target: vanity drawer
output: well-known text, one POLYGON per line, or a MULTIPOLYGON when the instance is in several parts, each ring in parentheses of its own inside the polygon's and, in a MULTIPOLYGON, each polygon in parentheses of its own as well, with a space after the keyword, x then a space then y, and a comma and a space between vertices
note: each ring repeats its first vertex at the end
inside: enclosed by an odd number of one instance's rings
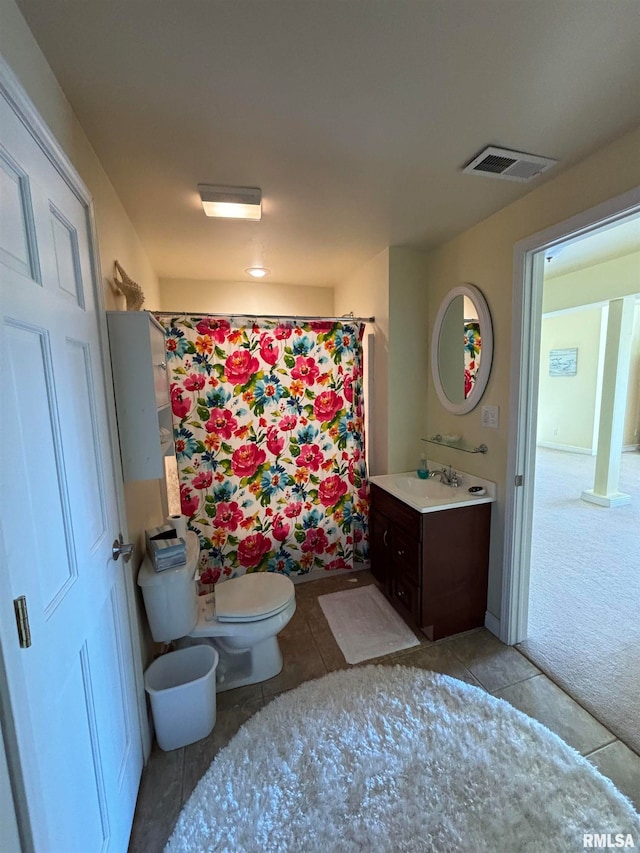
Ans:
POLYGON ((410 536, 417 540, 421 540, 422 521, 420 513, 403 503, 374 484, 371 484, 371 490, 372 502, 376 509, 388 518, 391 523, 392 528, 400 527, 410 536))
POLYGON ((401 575, 397 575, 392 580, 391 598, 394 605, 398 611, 411 619, 414 623, 419 624, 420 620, 420 591, 418 587, 401 575))
POLYGON ((394 573, 402 575, 404 579, 409 580, 416 585, 419 586, 421 582, 421 546, 419 541, 406 535, 401 529, 397 528, 393 532, 391 538, 392 545, 391 552, 394 573))

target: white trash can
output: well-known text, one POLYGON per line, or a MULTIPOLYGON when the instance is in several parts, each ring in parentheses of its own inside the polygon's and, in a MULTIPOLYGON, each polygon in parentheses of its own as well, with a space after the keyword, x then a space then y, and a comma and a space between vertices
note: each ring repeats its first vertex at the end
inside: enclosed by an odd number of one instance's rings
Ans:
POLYGON ((199 644, 160 656, 145 670, 144 683, 150 699, 157 740, 161 749, 168 751, 188 745, 205 737, 212 731, 216 720, 216 669, 218 662, 218 652, 210 645, 199 644))

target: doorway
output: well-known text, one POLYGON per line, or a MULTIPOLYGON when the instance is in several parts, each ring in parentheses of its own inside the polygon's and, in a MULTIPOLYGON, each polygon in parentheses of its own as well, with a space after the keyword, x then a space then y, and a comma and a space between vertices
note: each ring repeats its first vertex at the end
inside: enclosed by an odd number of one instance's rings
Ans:
MULTIPOLYGON (((549 370, 547 350, 544 364, 541 355, 541 336, 544 308, 544 270, 547 254, 563 244, 576 245, 587 237, 618 225, 640 211, 640 191, 635 190, 518 244, 515 248, 516 274, 514 298, 514 342, 512 354, 513 368, 511 391, 512 400, 511 435, 508 480, 514 486, 507 498, 505 561, 503 576, 503 607, 501 615, 501 639, 510 644, 522 643, 528 638, 529 603, 532 557, 535 553, 536 487, 539 460, 538 446, 539 392, 541 371, 549 370)), ((554 541, 553 550, 556 571, 562 567, 563 559, 560 546, 554 541)), ((556 519, 567 521, 562 507, 556 507, 556 519)), ((550 464, 552 473, 560 469, 560 456, 550 464)), ((585 471, 586 481, 582 487, 585 492, 593 482, 585 471)), ((581 667, 589 675, 588 662, 581 667)), ((597 429, 592 439, 597 444, 597 429)), ((591 505, 590 510, 605 509, 591 505)), ((604 512, 615 513, 616 507, 604 512)), ((557 349, 576 349, 568 346, 557 349)), ((545 481, 550 479, 547 471, 545 481)))
POLYGON ((626 296, 630 279, 640 290, 640 221, 631 216, 616 227, 546 256, 541 333, 528 632, 519 649, 627 744, 640 752, 640 671, 637 649, 640 645, 640 577, 636 563, 640 517, 640 294, 626 296), (618 308, 623 295, 630 322, 621 330, 608 306, 618 308), (613 494, 606 496, 594 492, 600 468, 604 469, 613 494), (579 304, 594 297, 596 292, 610 301, 579 304), (617 412, 610 403, 618 384, 617 412))

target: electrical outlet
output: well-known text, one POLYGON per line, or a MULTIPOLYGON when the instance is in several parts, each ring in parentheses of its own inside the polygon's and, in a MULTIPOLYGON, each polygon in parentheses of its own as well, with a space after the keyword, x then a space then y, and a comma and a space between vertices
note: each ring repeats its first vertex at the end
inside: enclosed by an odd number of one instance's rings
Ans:
POLYGON ((499 406, 482 406, 481 415, 481 424, 483 427, 497 429, 499 426, 499 406))

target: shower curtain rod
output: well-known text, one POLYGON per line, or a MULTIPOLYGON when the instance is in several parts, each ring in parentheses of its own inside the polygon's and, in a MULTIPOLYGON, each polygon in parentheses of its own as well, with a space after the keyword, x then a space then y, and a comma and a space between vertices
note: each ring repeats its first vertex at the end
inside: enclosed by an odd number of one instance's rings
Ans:
POLYGON ((184 312, 150 311, 155 316, 172 317, 203 316, 207 317, 226 318, 244 319, 317 322, 339 322, 348 321, 368 323, 375 323, 375 317, 356 317, 351 313, 345 315, 333 317, 323 316, 301 316, 277 314, 276 315, 229 313, 216 313, 184 312))

